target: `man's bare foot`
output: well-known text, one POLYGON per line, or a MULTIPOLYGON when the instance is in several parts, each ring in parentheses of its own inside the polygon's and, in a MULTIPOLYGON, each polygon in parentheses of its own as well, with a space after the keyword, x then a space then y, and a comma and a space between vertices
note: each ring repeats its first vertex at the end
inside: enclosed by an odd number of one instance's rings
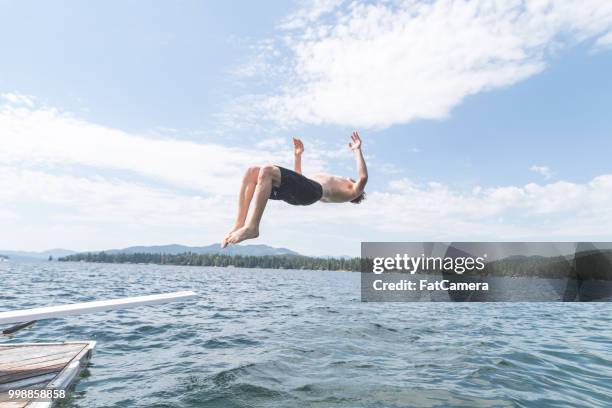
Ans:
POLYGON ((236 244, 245 240, 257 238, 259 235, 258 229, 246 226, 231 233, 229 237, 225 240, 226 244, 236 244))
POLYGON ((229 243, 228 240, 232 233, 238 230, 244 226, 244 224, 236 224, 226 235, 221 242, 221 248, 223 248, 227 247, 228 243, 229 243))
POLYGON ((220 244, 221 249, 226 248, 228 244, 228 241, 229 235, 227 236, 221 241, 221 246, 220 244))

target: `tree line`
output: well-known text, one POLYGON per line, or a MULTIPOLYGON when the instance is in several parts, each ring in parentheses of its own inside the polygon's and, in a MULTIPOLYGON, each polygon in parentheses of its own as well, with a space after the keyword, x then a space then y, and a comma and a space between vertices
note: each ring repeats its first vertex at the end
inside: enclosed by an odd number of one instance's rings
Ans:
MULTIPOLYGON (((171 265, 211 266, 224 267, 231 266, 243 268, 289 269, 345 271, 362 271, 367 272, 372 270, 372 259, 348 258, 325 258, 296 255, 276 255, 256 256, 212 254, 199 254, 188 252, 179 254, 86 252, 62 257, 58 261, 109 263, 125 263, 171 265)), ((579 252, 574 259, 562 256, 552 257, 531 256, 527 257, 512 257, 486 263, 484 270, 466 273, 465 276, 528 277, 593 279, 612 280, 612 251, 579 252)))
POLYGON ((143 253, 122 253, 88 252, 70 255, 59 258, 58 261, 108 263, 125 263, 173 265, 208 266, 226 267, 231 266, 245 268, 290 269, 345 271, 360 271, 360 258, 324 258, 295 255, 278 255, 256 256, 212 254, 198 254, 190 252, 178 254, 143 253))
POLYGON ((608 250, 596 250, 592 251, 582 251, 568 257, 564 256, 546 257, 535 256, 525 257, 512 257, 487 263, 485 269, 482 273, 483 276, 510 276, 514 277, 523 276, 535 276, 543 278, 567 278, 585 280, 612 280, 612 251, 608 250))

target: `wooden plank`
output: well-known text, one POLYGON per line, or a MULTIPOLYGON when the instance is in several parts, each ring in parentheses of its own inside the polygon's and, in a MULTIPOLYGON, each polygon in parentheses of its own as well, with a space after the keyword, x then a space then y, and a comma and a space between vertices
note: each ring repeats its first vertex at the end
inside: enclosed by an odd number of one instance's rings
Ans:
POLYGON ((64 358, 43 361, 32 363, 28 365, 20 366, 16 366, 10 369, 0 370, 0 384, 7 382, 6 378, 16 375, 19 373, 34 372, 38 370, 42 370, 60 366, 58 367, 62 368, 68 364, 76 355, 72 354, 62 357, 64 358))
POLYGON ((43 375, 49 372, 60 370, 64 368, 68 364, 70 360, 64 360, 55 363, 49 364, 45 364, 38 367, 26 369, 16 369, 4 371, 0 373, 0 384, 4 384, 25 378, 33 377, 39 375, 43 375))
MULTIPOLYGON (((49 350, 47 353, 43 350, 37 351, 34 353, 27 351, 20 356, 19 354, 15 354, 4 356, 0 359, 0 368, 9 368, 16 364, 22 364, 26 363, 30 360, 37 360, 42 358, 49 357, 57 356, 62 354, 71 353, 76 355, 78 353, 84 348, 82 347, 74 347, 68 348, 63 349, 59 349, 49 350)), ((0 356, 2 353, 0 350, 0 356)))
POLYGON ((9 371, 15 369, 33 369, 42 366, 52 364, 55 362, 63 361, 67 363, 77 355, 73 352, 67 352, 69 353, 64 353, 41 357, 36 359, 27 359, 22 362, 18 362, 12 363, 8 365, 4 365, 0 366, 0 377, 3 371, 9 371))
POLYGON ((49 350, 65 348, 70 347, 75 347, 84 345, 84 343, 54 343, 56 344, 43 345, 45 346, 37 345, 33 345, 27 344, 17 346, 13 346, 9 347, 8 346, 0 345, 0 353, 7 355, 23 352, 23 350, 30 350, 34 351, 39 350, 49 350))
POLYGON ((59 350, 45 354, 40 353, 34 356, 30 355, 25 356, 21 359, 18 359, 18 356, 13 356, 9 359, 7 358, 4 362, 0 363, 0 370, 7 369, 20 365, 29 364, 33 362, 51 359, 59 357, 68 354, 77 355, 83 348, 74 348, 76 349, 59 350))
POLYGON ((39 347, 34 347, 28 346, 20 348, 14 348, 7 350, 0 349, 0 369, 4 366, 33 359, 37 359, 42 357, 56 355, 71 352, 75 353, 75 355, 83 349, 87 344, 72 344, 70 345, 63 345, 39 347))
POLYGON ((5 347, 22 347, 26 346, 31 347, 58 346, 67 345, 75 345, 79 344, 88 345, 92 341, 66 341, 62 342, 47 342, 25 343, 5 343, 0 345, 0 348, 5 347))
POLYGON ((11 389, 30 389, 28 388, 36 389, 40 389, 45 388, 47 384, 53 380, 59 373, 55 372, 40 376, 34 377, 23 379, 23 380, 6 384, 0 384, 0 392, 5 392, 11 389))
POLYGON ((32 344, 22 345, 0 346, 0 355, 11 354, 3 357, 4 363, 0 365, 0 391, 18 388, 31 388, 35 386, 39 388, 44 388, 63 373, 75 358, 79 360, 88 353, 95 343, 91 342, 73 343, 36 345, 32 344), (19 356, 16 351, 23 353, 19 356))
POLYGON ((0 406, 3 408, 24 408, 28 402, 29 401, 9 401, 11 402, 5 401, 7 402, 1 402, 1 404, 0 406))
POLYGON ((29 370, 9 372, 1 378, 0 384, 4 386, 19 382, 28 379, 32 379, 38 377, 46 376, 50 374, 58 374, 67 364, 58 364, 58 365, 40 368, 35 370, 29 370))
POLYGON ((122 309, 139 306, 157 304, 174 301, 178 301, 190 299, 195 297, 196 293, 189 291, 178 292, 110 300, 79 303, 12 311, 0 312, 0 324, 9 324, 29 321, 63 317, 76 314, 89 313, 111 310, 122 309))

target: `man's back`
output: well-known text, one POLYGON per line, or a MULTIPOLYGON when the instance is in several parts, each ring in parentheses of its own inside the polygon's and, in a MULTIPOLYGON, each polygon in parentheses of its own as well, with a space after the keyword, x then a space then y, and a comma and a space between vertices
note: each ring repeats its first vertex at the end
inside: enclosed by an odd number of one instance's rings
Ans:
POLYGON ((316 173, 309 177, 309 178, 320 183, 323 189, 323 194, 320 201, 332 203, 341 203, 350 201, 361 193, 355 190, 355 183, 346 177, 337 176, 324 173, 316 173))

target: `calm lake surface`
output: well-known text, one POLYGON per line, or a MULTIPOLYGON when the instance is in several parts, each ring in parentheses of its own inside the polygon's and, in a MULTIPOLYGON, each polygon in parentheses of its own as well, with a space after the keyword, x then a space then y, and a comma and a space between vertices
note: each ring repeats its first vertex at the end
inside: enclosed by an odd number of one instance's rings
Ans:
POLYGON ((44 341, 93 340, 98 342, 91 365, 63 407, 442 407, 454 406, 477 407, 612 406, 612 303, 360 303, 360 277, 359 273, 229 269, 197 267, 71 263, 7 263, 0 263, 0 311, 62 303, 87 301, 192 289, 200 295, 197 301, 153 306, 38 322, 33 329, 19 333, 13 340, 1 336, 0 343, 44 341))

